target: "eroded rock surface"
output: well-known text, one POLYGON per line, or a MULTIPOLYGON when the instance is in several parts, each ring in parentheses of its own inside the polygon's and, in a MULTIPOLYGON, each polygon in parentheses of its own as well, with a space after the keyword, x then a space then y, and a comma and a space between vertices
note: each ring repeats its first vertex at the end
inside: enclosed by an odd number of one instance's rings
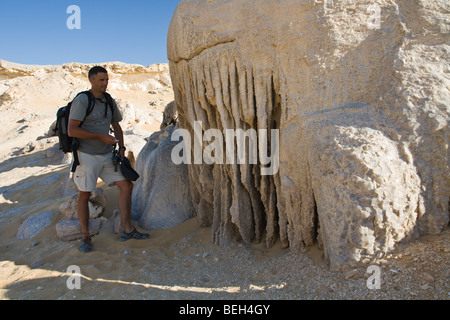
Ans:
POLYGON ((201 121, 203 132, 209 129, 278 129, 280 133, 279 149, 280 167, 276 175, 262 176, 260 164, 189 164, 190 189, 197 215, 202 223, 212 225, 214 242, 222 245, 238 238, 246 242, 265 241, 269 247, 279 238, 283 246, 301 250, 319 241, 333 268, 371 259, 392 250, 396 243, 423 235, 440 233, 449 223, 448 119, 449 115, 449 5, 447 1, 411 1, 403 0, 381 1, 312 1, 184 0, 179 5, 172 20, 168 37, 168 55, 180 126, 193 134, 195 121, 201 121))

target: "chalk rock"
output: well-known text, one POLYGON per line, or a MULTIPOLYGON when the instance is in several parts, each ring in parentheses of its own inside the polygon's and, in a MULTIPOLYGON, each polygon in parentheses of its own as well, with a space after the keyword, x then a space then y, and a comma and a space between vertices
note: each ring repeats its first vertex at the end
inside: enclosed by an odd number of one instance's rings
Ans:
POLYGON ((193 217, 194 213, 192 202, 189 191, 188 169, 186 165, 175 165, 171 159, 172 148, 180 142, 172 142, 170 136, 175 127, 171 126, 164 131, 153 134, 146 145, 140 153, 136 161, 136 166, 135 170, 140 174, 140 179, 135 183, 133 192, 132 203, 132 220, 139 220, 139 226, 144 229, 149 230, 168 228, 173 227, 193 217))
POLYGON ((99 232, 101 233, 104 232, 108 232, 116 234, 119 234, 122 230, 122 224, 120 211, 116 209, 117 210, 114 210, 113 214, 102 226, 99 232))
MULTIPOLYGON (((60 220, 56 225, 56 230, 58 238, 64 241, 72 241, 81 239, 83 236, 80 225, 79 220, 72 219, 60 220)), ((104 224, 106 224, 107 220, 105 217, 103 217, 96 219, 89 219, 89 231, 90 235, 97 235, 104 224)))
MULTIPOLYGON (((449 185, 450 179, 448 157, 450 107, 448 37, 450 30, 445 13, 446 1, 363 0, 313 1, 184 0, 178 5, 170 25, 168 37, 168 55, 180 128, 187 129, 193 137, 196 122, 201 121, 202 134, 210 129, 279 130, 279 141, 274 137, 271 151, 279 147, 279 169, 272 175, 261 175, 265 166, 259 157, 258 163, 189 164, 189 185, 194 208, 200 222, 212 224, 214 242, 223 245, 237 238, 249 243, 263 241, 270 247, 280 238, 283 247, 301 250, 319 241, 333 270, 392 250, 398 242, 441 232, 449 223, 449 185)), ((264 142, 259 135, 258 154, 264 151, 264 142)), ((235 141, 223 147, 236 147, 235 141)))
MULTIPOLYGON (((103 188, 96 188, 92 194, 88 203, 90 216, 90 219, 94 219, 100 217, 103 213, 107 203, 106 201, 106 197, 103 192, 103 188)), ((77 219, 77 204, 78 194, 74 194, 70 199, 63 203, 61 205, 59 209, 62 214, 68 219, 77 219)))
POLYGON ((45 211, 32 216, 25 220, 19 228, 16 237, 18 240, 31 239, 38 235, 42 231, 46 228, 51 224, 51 220, 53 216, 53 213, 45 211))
POLYGON ((121 126, 124 128, 132 124, 136 121, 136 114, 134 106, 129 102, 118 98, 115 99, 115 100, 119 110, 123 118, 121 122, 121 126))
POLYGON ((161 124, 160 129, 163 130, 168 126, 172 124, 174 124, 175 126, 177 119, 177 113, 176 106, 174 101, 171 101, 165 108, 163 114, 163 120, 161 124))

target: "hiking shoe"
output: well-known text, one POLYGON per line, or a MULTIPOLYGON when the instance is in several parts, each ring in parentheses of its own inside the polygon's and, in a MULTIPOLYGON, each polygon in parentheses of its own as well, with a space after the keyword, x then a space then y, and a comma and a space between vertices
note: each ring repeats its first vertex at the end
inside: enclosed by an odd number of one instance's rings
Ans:
POLYGON ((83 236, 83 239, 81 240, 81 244, 79 248, 79 251, 85 253, 92 251, 92 243, 91 236, 83 236))
POLYGON ((135 227, 132 227, 132 231, 129 233, 124 232, 126 231, 122 231, 120 239, 121 242, 126 241, 131 239, 142 240, 149 239, 150 235, 147 233, 141 233, 137 231, 135 227))

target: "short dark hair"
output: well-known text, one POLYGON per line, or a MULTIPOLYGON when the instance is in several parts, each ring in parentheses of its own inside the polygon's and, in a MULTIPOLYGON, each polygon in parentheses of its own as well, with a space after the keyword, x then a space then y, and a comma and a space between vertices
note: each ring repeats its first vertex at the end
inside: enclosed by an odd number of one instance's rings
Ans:
POLYGON ((94 78, 96 77, 98 73, 108 73, 106 69, 100 66, 96 66, 92 68, 91 68, 88 75, 89 78, 94 78))

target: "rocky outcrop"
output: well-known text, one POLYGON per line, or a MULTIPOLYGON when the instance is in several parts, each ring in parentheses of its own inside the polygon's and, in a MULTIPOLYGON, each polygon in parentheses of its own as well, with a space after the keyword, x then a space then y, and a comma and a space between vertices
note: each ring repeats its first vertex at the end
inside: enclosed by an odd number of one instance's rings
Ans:
MULTIPOLYGON (((46 66, 22 65, 0 60, 0 105, 5 105, 5 108, 11 108, 16 109, 25 108, 29 105, 45 105, 43 112, 53 104, 57 106, 63 101, 73 100, 76 94, 89 88, 90 86, 87 76, 89 69, 96 65, 92 64, 69 63, 64 65, 46 66)), ((155 64, 147 67, 116 62, 99 64, 107 69, 111 77, 108 89, 113 92, 145 92, 171 86, 167 64, 155 64)), ((42 112, 39 108, 36 113, 42 116, 42 112)))
POLYGON ((171 160, 171 154, 174 147, 177 143, 171 141, 171 135, 175 128, 173 125, 162 131, 155 133, 149 138, 147 143, 137 157, 135 170, 140 174, 140 179, 137 180, 134 186, 132 201, 132 219, 138 221, 140 227, 149 230, 163 229, 173 227, 195 216, 189 190, 189 182, 187 165, 175 165, 171 160))
POLYGON ((176 108, 175 101, 171 101, 165 108, 163 114, 163 120, 161 124, 160 129, 163 130, 172 124, 175 125, 177 120, 177 112, 176 108))
MULTIPOLYGON (((168 38, 168 54, 180 127, 188 130, 195 141, 194 128, 201 120, 201 133, 210 129, 279 130, 279 170, 273 175, 262 175, 263 164, 189 164, 190 191, 196 213, 202 223, 213 225, 213 240, 220 245, 239 238, 246 242, 265 241, 271 247, 279 238, 283 246, 303 250, 318 241, 334 269, 383 255, 398 243, 423 235, 440 233, 449 223, 449 196, 448 127, 450 95, 448 89, 449 49, 448 45, 450 28, 445 15, 448 5, 445 1, 349 1, 262 1, 234 0, 228 1, 184 0, 178 6, 171 23, 168 38)), ((258 152, 263 147, 259 139, 258 152)))

